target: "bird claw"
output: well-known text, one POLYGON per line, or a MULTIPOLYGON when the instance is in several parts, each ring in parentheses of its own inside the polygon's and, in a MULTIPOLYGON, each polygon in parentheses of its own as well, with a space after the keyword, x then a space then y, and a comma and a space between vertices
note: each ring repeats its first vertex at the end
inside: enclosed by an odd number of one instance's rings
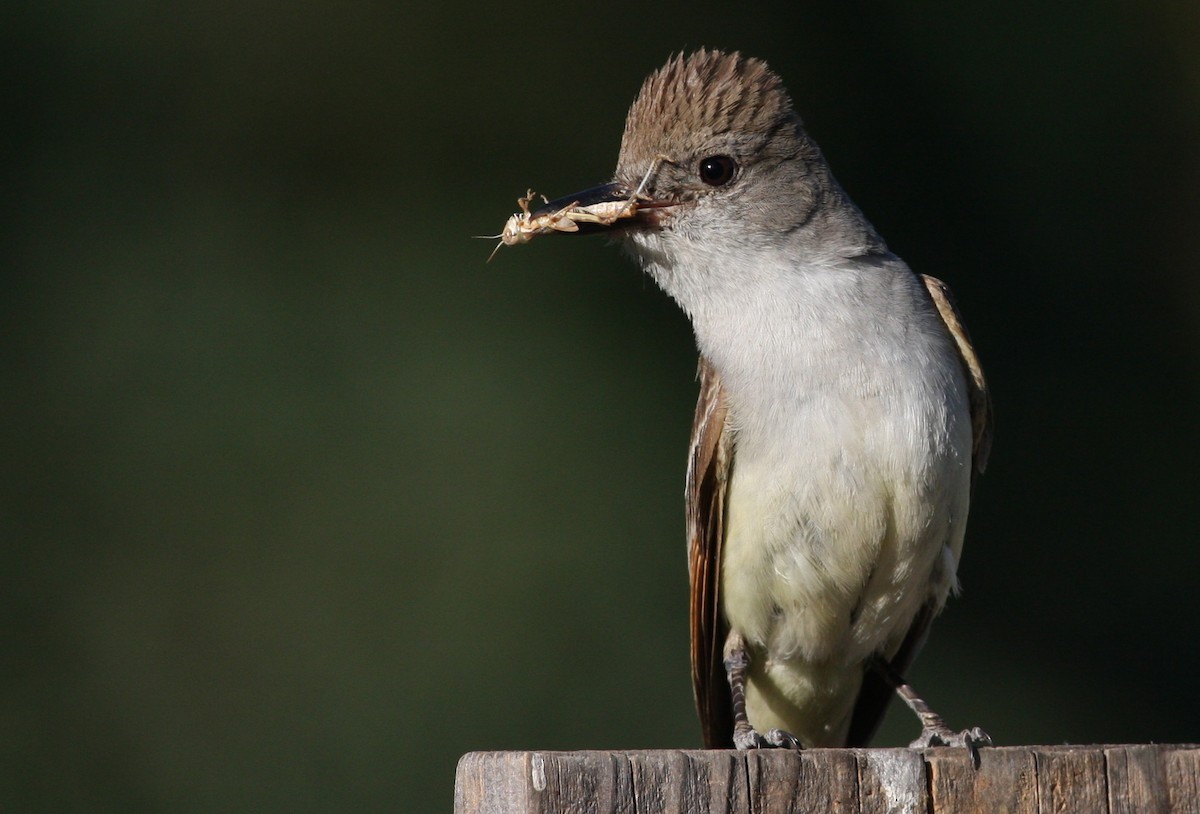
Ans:
POLYGON ((970 754, 973 762, 977 767, 979 763, 978 749, 982 746, 992 746, 992 739, 985 731, 978 727, 974 727, 957 732, 944 725, 932 725, 923 728, 920 736, 910 744, 910 748, 919 749, 940 746, 956 748, 966 748, 970 754))
POLYGON ((767 731, 765 735, 750 727, 735 727, 733 741, 736 748, 740 750, 771 748, 781 748, 797 750, 803 749, 800 740, 793 735, 783 730, 776 728, 767 731))

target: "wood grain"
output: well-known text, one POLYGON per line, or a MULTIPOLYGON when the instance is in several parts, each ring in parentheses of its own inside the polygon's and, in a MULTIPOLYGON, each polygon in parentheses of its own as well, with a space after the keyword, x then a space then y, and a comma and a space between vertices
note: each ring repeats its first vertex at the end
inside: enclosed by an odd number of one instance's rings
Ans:
POLYGON ((816 749, 799 752, 706 750, 535 752, 480 752, 465 754, 458 766, 455 793, 455 814, 799 814, 804 811, 838 814, 997 814, 1132 814, 1193 814, 1200 811, 1200 747, 1194 745, 1014 746, 980 749, 978 764, 962 749, 816 749))

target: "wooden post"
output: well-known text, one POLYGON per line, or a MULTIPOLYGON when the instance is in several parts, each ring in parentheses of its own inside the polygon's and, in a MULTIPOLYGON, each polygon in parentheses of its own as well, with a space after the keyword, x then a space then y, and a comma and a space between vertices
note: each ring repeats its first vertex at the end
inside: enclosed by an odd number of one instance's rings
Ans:
POLYGON ((454 814, 741 814, 799 814, 803 812, 858 814, 1004 813, 1021 814, 1197 814, 1200 810, 1200 745, 1122 745, 981 748, 977 767, 963 749, 817 749, 802 751, 674 751, 480 752, 466 754, 458 763, 454 814))

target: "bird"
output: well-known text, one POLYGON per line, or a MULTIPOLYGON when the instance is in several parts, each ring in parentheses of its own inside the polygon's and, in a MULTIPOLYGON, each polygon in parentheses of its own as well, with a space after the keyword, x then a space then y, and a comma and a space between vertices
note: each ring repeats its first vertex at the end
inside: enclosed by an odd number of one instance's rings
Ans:
POLYGON ((699 392, 688 458, 686 496, 692 684, 707 748, 795 748, 863 746, 870 742, 894 694, 917 714, 922 731, 911 746, 948 745, 975 749, 992 741, 979 726, 955 732, 904 680, 934 618, 958 589, 957 574, 974 483, 987 465, 992 435, 991 397, 977 356, 947 284, 916 272, 897 257, 835 179, 823 154, 806 130, 780 77, 760 59, 703 48, 675 55, 645 80, 627 116, 612 182, 552 201, 523 218, 526 224, 554 223, 558 234, 609 234, 678 305, 691 321, 699 354, 699 392))

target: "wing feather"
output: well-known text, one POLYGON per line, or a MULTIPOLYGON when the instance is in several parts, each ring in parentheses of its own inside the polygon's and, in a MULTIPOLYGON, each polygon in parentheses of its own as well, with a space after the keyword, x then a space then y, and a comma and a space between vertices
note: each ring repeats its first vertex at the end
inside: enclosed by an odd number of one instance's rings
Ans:
POLYGON ((686 488, 686 511, 689 561, 691 662, 694 694, 706 748, 729 748, 732 744, 733 721, 731 704, 722 658, 722 648, 727 631, 721 614, 719 597, 721 553, 724 534, 725 505, 731 460, 731 436, 727 424, 727 401, 718 375, 702 356, 699 362, 700 390, 692 432, 686 488))
POLYGON ((993 425, 991 398, 981 365, 956 306, 952 293, 946 283, 929 275, 921 275, 929 293, 957 347, 967 383, 971 421, 973 430, 973 466, 975 474, 981 474, 985 471, 992 443, 993 425))

